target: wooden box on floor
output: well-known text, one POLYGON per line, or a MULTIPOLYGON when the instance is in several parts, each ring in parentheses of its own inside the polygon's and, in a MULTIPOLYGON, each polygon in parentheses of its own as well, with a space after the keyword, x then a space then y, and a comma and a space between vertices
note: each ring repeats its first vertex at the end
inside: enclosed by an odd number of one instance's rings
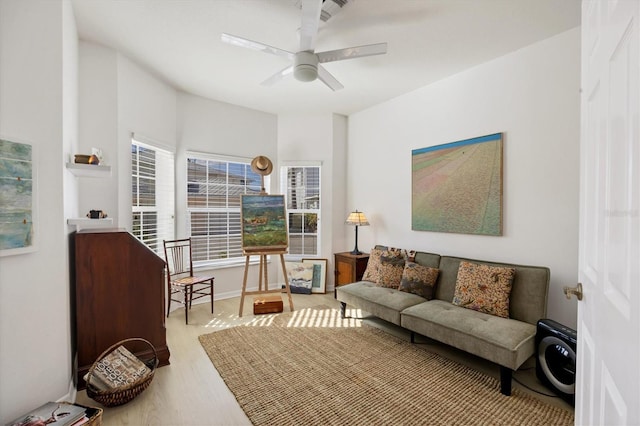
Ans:
POLYGON ((283 302, 281 296, 274 296, 264 295, 266 296, 255 297, 253 303, 253 311, 254 315, 261 314, 274 313, 278 313, 283 312, 283 302))

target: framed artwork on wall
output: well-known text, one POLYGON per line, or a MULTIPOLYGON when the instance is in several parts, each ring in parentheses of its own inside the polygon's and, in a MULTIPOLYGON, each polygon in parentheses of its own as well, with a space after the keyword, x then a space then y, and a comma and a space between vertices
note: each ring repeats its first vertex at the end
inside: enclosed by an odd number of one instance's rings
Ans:
POLYGON ((302 259, 302 263, 314 265, 312 287, 312 293, 326 293, 326 285, 327 275, 328 259, 316 259, 306 258, 302 259))
POLYGON ((36 191, 36 173, 34 157, 34 150, 31 144, 0 138, 0 256, 14 255, 31 252, 36 250, 36 191))
POLYGON ((288 244, 288 234, 284 196, 282 195, 250 195, 246 194, 241 196, 241 220, 242 228, 241 232, 242 240, 242 248, 245 253, 260 253, 286 251, 288 244))
POLYGON ((412 230, 487 235, 497 236, 502 235, 502 163, 503 137, 502 133, 488 135, 435 146, 412 150, 412 230))

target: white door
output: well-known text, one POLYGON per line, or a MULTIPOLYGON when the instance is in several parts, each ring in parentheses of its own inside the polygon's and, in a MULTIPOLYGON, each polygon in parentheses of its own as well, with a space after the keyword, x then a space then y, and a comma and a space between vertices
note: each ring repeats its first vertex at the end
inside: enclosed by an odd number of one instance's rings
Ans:
POLYGON ((582 77, 581 194, 580 221, 579 278, 583 286, 584 297, 578 305, 578 327, 576 417, 576 425, 640 425, 640 147, 639 136, 640 71, 639 60, 640 38, 640 0, 582 0, 582 77))

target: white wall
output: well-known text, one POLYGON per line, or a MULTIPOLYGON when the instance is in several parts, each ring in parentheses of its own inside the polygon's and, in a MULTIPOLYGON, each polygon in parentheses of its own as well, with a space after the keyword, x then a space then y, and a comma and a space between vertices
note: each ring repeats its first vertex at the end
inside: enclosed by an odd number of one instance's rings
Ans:
POLYGON ((176 140, 176 90, 136 64, 123 55, 109 48, 89 42, 80 42, 80 94, 79 117, 80 124, 78 153, 90 154, 92 146, 103 150, 104 162, 112 167, 111 178, 84 178, 79 180, 80 190, 78 215, 83 218, 90 209, 104 210, 114 221, 114 226, 131 230, 131 134, 135 133, 175 150, 176 140))
MULTIPOLYGON (((117 60, 118 56, 115 51, 92 43, 79 42, 79 106, 78 110, 79 132, 77 148, 70 154, 72 160, 74 154, 90 154, 93 147, 102 149, 104 158, 103 164, 112 166, 111 177, 89 178, 76 178, 79 189, 78 208, 71 217, 84 218, 88 211, 93 209, 105 211, 114 221, 114 226, 118 227, 117 194, 118 184, 117 168, 118 148, 116 143, 118 124, 117 117, 118 97, 117 60)), ((70 231, 76 230, 70 227, 70 231)))
POLYGON ((64 199, 63 193, 66 183, 63 148, 74 144, 76 135, 74 112, 76 107, 75 92, 76 77, 73 68, 76 60, 73 17, 70 5, 65 1, 43 1, 0 0, 0 135, 33 145, 35 156, 34 167, 37 172, 36 200, 39 217, 36 227, 37 250, 31 253, 0 258, 0 423, 4 423, 44 401, 61 398, 68 394, 71 375, 69 278, 68 273, 68 245, 66 237, 65 207, 74 203, 64 199))
MULTIPOLYGON (((179 92, 177 112, 178 116, 177 126, 176 181, 176 237, 181 238, 188 236, 186 205, 186 151, 191 151, 251 159, 259 155, 266 155, 276 165, 278 160, 277 141, 277 119, 276 115, 203 98, 179 92)), ((215 277, 215 299, 238 296, 241 292, 244 266, 244 265, 201 272, 206 273, 211 272, 215 277)), ((258 288, 258 267, 251 266, 247 285, 249 289, 258 288)), ((277 268, 269 266, 269 283, 276 282, 277 268)), ((277 187, 277 178, 274 173, 271 177, 271 185, 267 192, 272 193, 277 187)), ((258 261, 258 257, 254 256, 251 261, 258 261)))
MULTIPOLYGON (((346 217, 345 208, 345 188, 343 184, 344 170, 344 155, 346 151, 347 135, 347 117, 336 114, 280 114, 278 118, 278 166, 302 164, 306 162, 321 162, 321 188, 322 192, 320 218, 321 246, 318 258, 324 258, 328 260, 327 280, 327 292, 333 288, 334 275, 333 270, 334 235, 335 222, 343 223, 346 217)), ((279 176, 275 183, 276 193, 280 193, 279 176)), ((277 278, 283 282, 282 273, 277 278)))
POLYGON ((135 133, 170 148, 175 148, 177 144, 176 133, 177 114, 176 112, 177 94, 176 90, 122 55, 118 53, 117 72, 118 79, 117 100, 117 116, 118 120, 117 137, 117 150, 118 154, 116 171, 118 182, 118 226, 131 230, 132 221, 131 206, 131 134, 135 133))
POLYGON ((349 136, 347 178, 349 203, 367 213, 371 226, 360 232, 360 249, 367 249, 377 243, 450 255, 516 263, 547 266, 552 270, 547 316, 569 326, 576 326, 576 301, 563 298, 562 286, 576 284, 578 244, 580 29, 577 28, 353 115, 349 117, 349 136), (503 236, 497 237, 411 231, 411 150, 498 132, 504 132, 503 236))
MULTIPOLYGON (((63 85, 62 89, 63 113, 62 164, 68 162, 72 152, 77 152, 78 140, 78 94, 79 88, 78 67, 79 67, 77 30, 72 7, 70 1, 63 1, 63 28, 63 85)), ((63 172, 64 218, 75 217, 78 209, 78 182, 71 173, 63 172)))

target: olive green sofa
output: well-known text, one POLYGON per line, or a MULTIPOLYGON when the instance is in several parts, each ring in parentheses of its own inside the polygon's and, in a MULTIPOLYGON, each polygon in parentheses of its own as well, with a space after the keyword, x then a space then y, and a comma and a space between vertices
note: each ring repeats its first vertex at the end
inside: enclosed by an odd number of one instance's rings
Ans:
POLYGON ((344 318, 347 305, 360 309, 382 319, 410 330, 412 343, 417 333, 480 357, 499 365, 501 374, 501 393, 511 395, 512 373, 535 353, 535 338, 537 321, 546 317, 547 299, 551 271, 546 267, 509 264, 439 255, 433 253, 417 252, 414 261, 419 264, 439 270, 433 299, 429 300, 415 294, 378 286, 373 282, 362 281, 337 287, 335 296, 341 303, 341 313, 344 318), (459 266, 461 261, 466 261, 493 266, 515 268, 515 274, 509 299, 509 318, 504 318, 469 309, 452 304, 459 266))

